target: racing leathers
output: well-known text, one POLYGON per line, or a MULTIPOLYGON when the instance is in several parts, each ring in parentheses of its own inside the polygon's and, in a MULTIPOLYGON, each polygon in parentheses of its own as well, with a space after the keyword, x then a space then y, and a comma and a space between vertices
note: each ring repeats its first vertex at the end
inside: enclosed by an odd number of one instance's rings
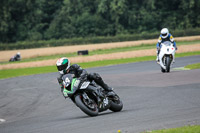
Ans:
POLYGON ((87 79, 91 81, 93 80, 99 85, 104 88, 105 91, 109 91, 107 92, 114 90, 106 84, 104 82, 101 77, 98 73, 90 73, 88 74, 86 70, 81 68, 78 64, 74 64, 72 65, 71 65, 67 71, 67 73, 60 75, 61 76, 57 78, 59 83, 61 87, 61 92, 63 92, 64 87, 62 78, 65 74, 70 73, 68 74, 73 74, 74 76, 74 77, 78 78, 81 82, 81 83, 85 81, 87 79))
POLYGON ((155 60, 159 61, 158 57, 160 52, 161 46, 160 44, 163 42, 168 41, 172 42, 174 47, 175 47, 177 51, 176 41, 175 43, 173 36, 169 33, 169 34, 166 38, 162 38, 162 35, 159 36, 158 42, 156 46, 157 48, 157 59, 155 60))

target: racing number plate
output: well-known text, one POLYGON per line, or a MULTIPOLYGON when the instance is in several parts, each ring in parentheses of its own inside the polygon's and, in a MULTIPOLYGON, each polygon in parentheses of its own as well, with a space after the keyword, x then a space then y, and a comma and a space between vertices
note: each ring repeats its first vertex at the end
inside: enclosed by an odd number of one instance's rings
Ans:
POLYGON ((90 83, 91 82, 85 82, 81 85, 80 89, 86 89, 90 83))

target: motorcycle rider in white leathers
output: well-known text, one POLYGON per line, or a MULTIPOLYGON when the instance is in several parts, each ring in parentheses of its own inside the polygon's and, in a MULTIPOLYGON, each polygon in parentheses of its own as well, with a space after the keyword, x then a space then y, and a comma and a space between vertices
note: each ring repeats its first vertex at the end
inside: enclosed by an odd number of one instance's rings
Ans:
POLYGON ((156 46, 157 46, 157 56, 156 61, 159 62, 159 55, 161 47, 160 43, 161 44, 163 42, 168 41, 172 42, 174 46, 176 49, 177 50, 176 42, 174 40, 173 36, 170 34, 168 29, 167 28, 163 28, 161 31, 161 35, 159 37, 158 42, 156 46))

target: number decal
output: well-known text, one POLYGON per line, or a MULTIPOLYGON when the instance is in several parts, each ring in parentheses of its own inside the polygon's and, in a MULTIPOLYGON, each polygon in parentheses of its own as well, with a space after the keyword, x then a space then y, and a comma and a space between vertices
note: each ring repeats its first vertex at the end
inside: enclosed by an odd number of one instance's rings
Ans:
POLYGON ((66 87, 69 86, 70 82, 69 78, 68 77, 64 80, 66 81, 63 81, 63 83, 66 87))

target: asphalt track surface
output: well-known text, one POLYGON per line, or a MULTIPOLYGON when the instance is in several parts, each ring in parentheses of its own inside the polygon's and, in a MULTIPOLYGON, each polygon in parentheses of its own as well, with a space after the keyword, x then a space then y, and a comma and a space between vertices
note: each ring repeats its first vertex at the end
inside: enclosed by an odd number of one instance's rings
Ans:
MULTIPOLYGON (((56 79, 58 73, 41 74, 0 80, 0 133, 95 133, 117 133, 117 130, 121 130, 124 133, 134 133, 166 128, 170 128, 188 125, 200 125, 200 69, 194 70, 182 70, 172 69, 170 73, 161 73, 160 68, 154 61, 150 61, 146 62, 134 63, 86 69, 90 72, 98 72, 109 85, 115 88, 115 91, 119 94, 125 106, 121 112, 114 113, 108 110, 108 111, 100 113, 98 117, 90 117, 85 114, 68 99, 65 100, 62 96, 56 79)), ((200 55, 191 57, 177 58, 173 68, 178 67, 182 67, 189 64, 200 62, 200 55)))

